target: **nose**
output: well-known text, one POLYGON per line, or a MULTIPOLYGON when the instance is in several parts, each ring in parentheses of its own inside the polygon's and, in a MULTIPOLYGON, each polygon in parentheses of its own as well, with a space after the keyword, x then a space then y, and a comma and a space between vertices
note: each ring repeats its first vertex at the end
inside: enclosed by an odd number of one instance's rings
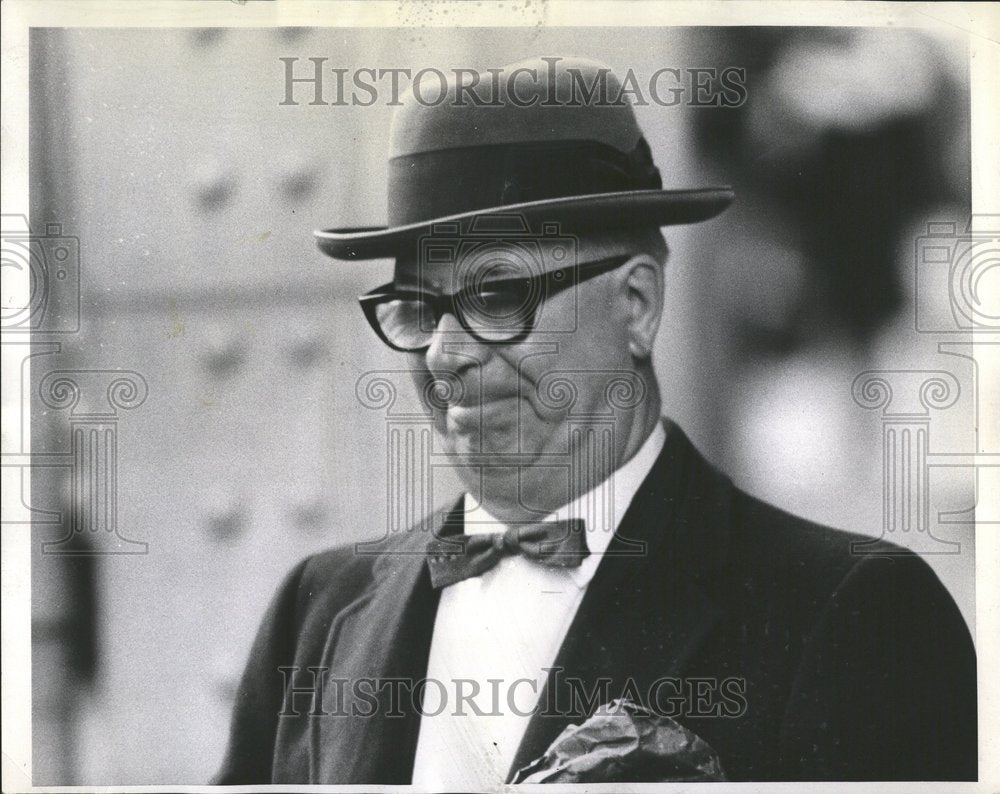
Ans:
POLYGON ((473 366, 477 362, 482 363, 484 355, 483 345, 466 331, 452 312, 445 312, 437 323, 431 339, 431 343, 425 355, 428 369, 433 373, 453 372, 473 366))

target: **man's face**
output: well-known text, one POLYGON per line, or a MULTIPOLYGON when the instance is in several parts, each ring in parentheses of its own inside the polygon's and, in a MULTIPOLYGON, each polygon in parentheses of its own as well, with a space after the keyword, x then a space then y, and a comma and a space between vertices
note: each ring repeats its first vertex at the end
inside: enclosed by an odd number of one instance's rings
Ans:
MULTIPOLYGON (((451 312, 442 316, 427 352, 409 354, 411 372, 422 395, 438 385, 440 399, 430 406, 446 452, 459 456, 458 464, 473 462, 490 467, 492 477, 517 477, 518 471, 550 463, 565 470, 567 452, 573 443, 570 430, 583 429, 614 416, 606 394, 616 378, 636 379, 635 364, 629 351, 628 302, 621 288, 621 272, 612 270, 556 293, 541 304, 532 332, 519 342, 495 345, 482 343, 466 332, 451 312)), ((628 252, 626 245, 591 245, 581 242, 576 260, 586 262, 628 252)), ((433 273, 419 286, 435 292, 433 273)))

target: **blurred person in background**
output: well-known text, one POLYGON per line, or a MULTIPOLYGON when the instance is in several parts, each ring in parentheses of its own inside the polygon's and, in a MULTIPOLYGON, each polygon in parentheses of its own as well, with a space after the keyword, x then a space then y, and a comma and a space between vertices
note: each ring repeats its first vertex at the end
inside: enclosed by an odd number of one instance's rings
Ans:
POLYGON ((808 516, 868 532, 878 502, 841 499, 842 492, 876 495, 869 484, 880 479, 881 437, 871 433, 850 394, 850 384, 864 369, 938 368, 936 342, 913 332, 913 269, 915 232, 932 219, 952 219, 964 227, 969 214, 970 173, 967 66, 946 44, 915 31, 860 29, 802 29, 748 28, 703 30, 700 51, 712 53, 708 64, 739 64, 746 68, 748 101, 738 108, 704 108, 693 114, 695 146, 705 169, 732 183, 741 199, 728 214, 729 230, 706 241, 706 252, 719 265, 705 277, 704 288, 717 314, 709 332, 724 356, 705 380, 726 378, 733 388, 701 390, 713 414, 716 454, 755 495, 778 500, 808 516), (830 459, 848 461, 843 466, 824 465, 830 459))

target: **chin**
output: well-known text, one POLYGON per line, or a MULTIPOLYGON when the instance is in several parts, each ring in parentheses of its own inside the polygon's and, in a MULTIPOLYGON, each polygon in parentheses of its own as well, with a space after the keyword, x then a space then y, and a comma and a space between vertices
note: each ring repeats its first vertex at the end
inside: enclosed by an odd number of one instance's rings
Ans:
POLYGON ((484 456, 495 456, 495 463, 500 464, 508 462, 507 458, 511 455, 524 451, 519 449, 516 427, 502 429, 462 432, 445 432, 445 444, 449 451, 463 459, 475 458, 482 464, 484 456))
POLYGON ((522 466, 542 453, 550 441, 550 428, 543 422, 540 427, 534 416, 514 413, 477 415, 459 411, 454 414, 450 411, 439 415, 436 425, 446 450, 459 458, 458 464, 509 466, 516 472, 515 457, 518 464, 522 466))

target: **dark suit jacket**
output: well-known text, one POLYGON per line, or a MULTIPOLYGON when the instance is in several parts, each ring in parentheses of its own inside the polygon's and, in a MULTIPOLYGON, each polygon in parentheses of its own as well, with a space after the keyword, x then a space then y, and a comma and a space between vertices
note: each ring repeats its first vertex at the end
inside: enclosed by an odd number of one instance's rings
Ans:
MULTIPOLYGON (((625 539, 646 543, 642 556, 609 554, 602 560, 560 650, 543 702, 573 677, 588 683, 610 678, 610 695, 647 693, 651 683, 666 677, 742 680, 744 708, 706 716, 687 713, 677 719, 716 749, 729 780, 974 780, 977 776, 976 658, 966 624, 945 588, 919 556, 882 542, 878 556, 851 547, 869 539, 813 525, 744 494, 700 456, 681 430, 669 424, 666 445, 623 519, 608 552, 634 549, 625 539)), ((327 684, 321 700, 286 688, 309 688, 314 672, 327 681, 424 677, 439 594, 430 587, 422 551, 428 540, 427 530, 402 533, 388 541, 389 554, 361 555, 348 545, 303 560, 289 575, 266 613, 238 691, 227 754, 216 783, 406 784, 410 781, 420 719, 404 697, 402 709, 376 697, 327 684)), ((586 717, 537 715, 530 720, 511 772, 540 755, 567 724, 586 717)), ((434 517, 434 530, 461 530, 458 509, 434 517)))

